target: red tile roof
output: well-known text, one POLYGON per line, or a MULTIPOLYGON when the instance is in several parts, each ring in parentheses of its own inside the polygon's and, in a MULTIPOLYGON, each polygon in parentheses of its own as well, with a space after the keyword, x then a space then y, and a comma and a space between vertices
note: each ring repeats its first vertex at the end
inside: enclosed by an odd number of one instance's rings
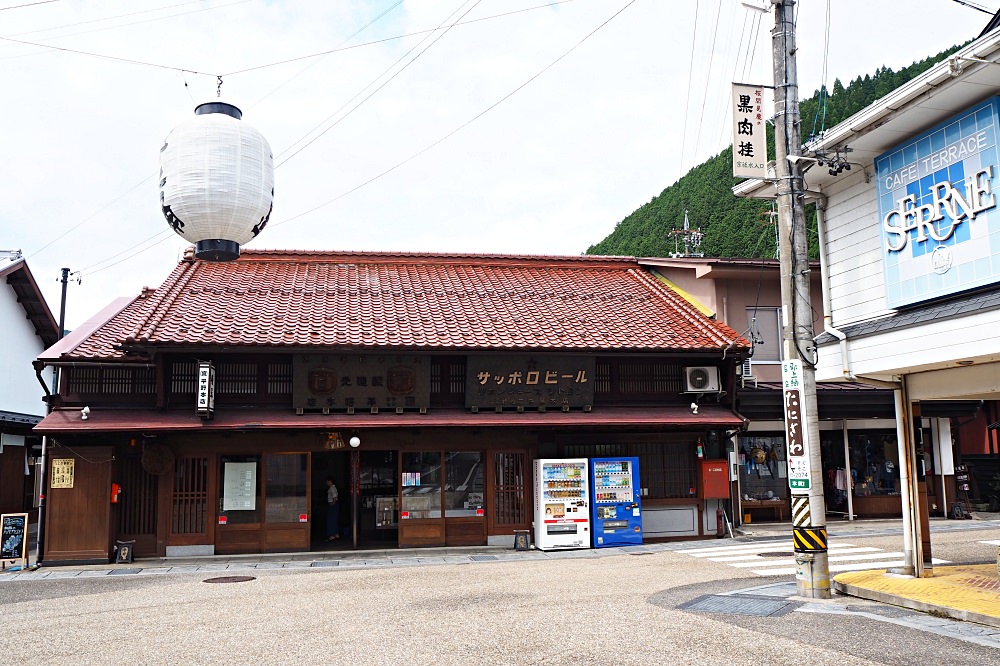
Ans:
POLYGON ((684 299, 649 275, 633 257, 572 257, 289 251, 247 251, 235 262, 217 263, 186 259, 180 262, 158 290, 146 290, 125 308, 70 349, 61 349, 63 359, 108 359, 124 357, 121 347, 176 346, 278 347, 311 348, 320 347, 441 350, 666 351, 717 351, 731 343, 734 351, 743 351, 750 345, 730 327, 705 317, 684 299))

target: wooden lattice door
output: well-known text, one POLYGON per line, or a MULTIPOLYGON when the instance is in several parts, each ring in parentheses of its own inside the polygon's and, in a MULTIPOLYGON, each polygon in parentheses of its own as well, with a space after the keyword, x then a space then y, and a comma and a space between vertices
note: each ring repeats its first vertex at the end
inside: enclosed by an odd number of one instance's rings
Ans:
POLYGON ((212 543, 211 525, 208 518, 210 484, 212 479, 210 460, 208 456, 188 456, 176 458, 171 498, 171 508, 169 530, 169 543, 175 545, 212 543))
POLYGON ((491 486, 492 506, 487 507, 490 521, 489 534, 512 534, 514 530, 530 529, 531 507, 529 496, 531 471, 528 465, 527 453, 523 451, 494 451, 490 459, 492 469, 488 470, 491 486))
POLYGON ((157 486, 157 477, 149 473, 142 467, 141 460, 138 456, 129 456, 122 460, 120 471, 122 493, 118 518, 118 539, 135 541, 135 554, 142 556, 156 554, 157 486))

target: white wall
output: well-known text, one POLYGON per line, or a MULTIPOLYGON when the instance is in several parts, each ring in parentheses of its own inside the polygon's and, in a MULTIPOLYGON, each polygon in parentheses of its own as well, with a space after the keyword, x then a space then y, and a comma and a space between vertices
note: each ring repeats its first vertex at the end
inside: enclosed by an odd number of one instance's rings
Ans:
MULTIPOLYGON (((28 320, 24 309, 17 301, 13 288, 4 280, 0 280, 0 325, 2 329, 0 352, 0 410, 40 416, 46 414, 46 407, 41 399, 44 393, 36 378, 31 362, 44 350, 43 342, 35 333, 34 327, 28 320)), ((50 373, 46 372, 44 376, 51 386, 50 373)))
POLYGON ((863 174, 856 174, 850 178, 840 181, 826 192, 828 198, 826 214, 827 242, 833 324, 837 327, 891 313, 886 307, 882 259, 882 243, 878 214, 875 182, 865 183, 863 174))

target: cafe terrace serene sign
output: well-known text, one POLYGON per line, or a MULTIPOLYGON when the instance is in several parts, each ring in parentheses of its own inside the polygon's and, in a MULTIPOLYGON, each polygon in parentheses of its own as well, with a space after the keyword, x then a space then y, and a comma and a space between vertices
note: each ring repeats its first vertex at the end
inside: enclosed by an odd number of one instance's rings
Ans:
POLYGON ((997 143, 999 98, 995 97, 881 155, 875 161, 882 253, 887 307, 895 308, 930 300, 1000 281, 1000 213, 997 209, 997 190, 1000 173, 997 143))

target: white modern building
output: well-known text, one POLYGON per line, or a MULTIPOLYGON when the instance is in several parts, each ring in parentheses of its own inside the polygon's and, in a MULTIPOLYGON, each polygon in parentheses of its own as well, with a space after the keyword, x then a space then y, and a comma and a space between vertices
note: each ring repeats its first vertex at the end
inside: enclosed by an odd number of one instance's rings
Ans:
MULTIPOLYGON (((947 59, 805 145, 793 167, 803 172, 807 201, 818 203, 823 283, 824 329, 818 336, 817 381, 862 381, 895 389, 899 447, 894 470, 885 469, 894 456, 887 445, 872 443, 872 468, 863 470, 857 483, 871 483, 895 473, 902 498, 905 534, 917 576, 929 571, 930 544, 926 528, 925 483, 941 484, 940 492, 953 497, 966 491, 963 474, 955 475, 952 420, 926 418, 938 401, 984 401, 980 410, 995 417, 1000 391, 1000 86, 1000 29, 992 29, 947 59)), ((996 435, 988 415, 979 434, 967 435, 959 450, 996 455, 996 435)), ((733 188, 738 196, 774 198, 774 181, 754 178, 733 188)))

